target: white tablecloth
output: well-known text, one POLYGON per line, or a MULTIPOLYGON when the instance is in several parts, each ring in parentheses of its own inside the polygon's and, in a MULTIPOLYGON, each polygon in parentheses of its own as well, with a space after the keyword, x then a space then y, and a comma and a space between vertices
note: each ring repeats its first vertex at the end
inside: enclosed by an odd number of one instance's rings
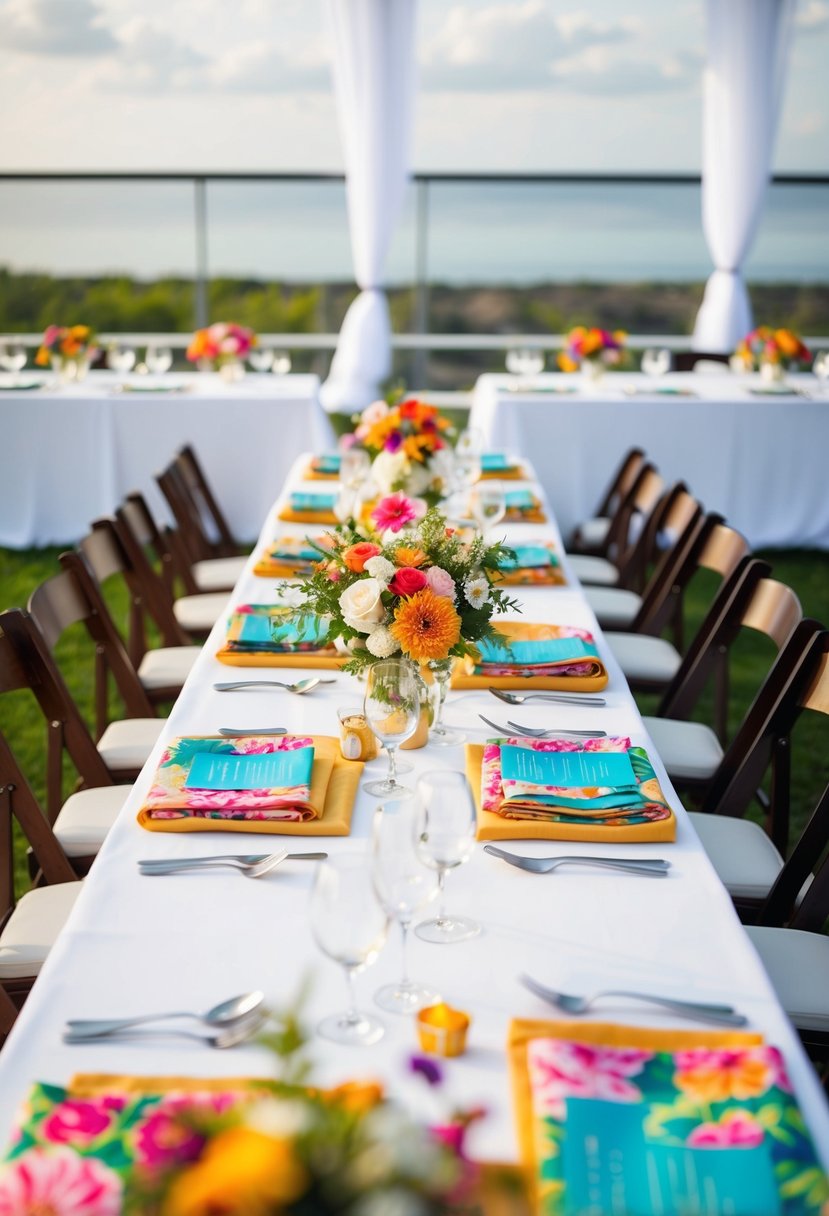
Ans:
POLYGON ((829 448, 829 395, 818 396, 818 382, 810 375, 790 376, 791 384, 815 396, 755 396, 748 390, 761 387, 759 378, 730 375, 670 374, 656 384, 640 374, 607 374, 600 385, 583 384, 579 375, 546 374, 536 377, 526 392, 508 375, 483 375, 474 390, 470 424, 483 430, 489 448, 527 453, 532 457, 539 479, 551 500, 565 538, 579 521, 593 514, 602 491, 626 450, 633 445, 642 447, 667 481, 684 480, 708 510, 719 512, 755 546, 803 546, 829 549, 829 496, 826 492, 826 452, 829 448), (692 389, 696 397, 656 395, 654 387, 692 389))
MULTIPOLYGON (((251 375, 231 386, 216 375, 171 374, 158 380, 177 392, 118 392, 120 383, 146 387, 156 380, 93 371, 81 385, 16 392, 3 388, 0 392, 0 432, 3 437, 2 475, 0 479, 0 546, 17 547, 77 542, 95 518, 112 512, 126 493, 138 489, 146 494, 153 510, 169 518, 153 478, 184 442, 191 442, 204 466, 235 535, 241 540, 252 540, 297 455, 306 449, 321 450, 332 445, 331 425, 318 402, 319 377, 311 375, 251 375)), ((12 377, 0 376, 0 387, 14 382, 12 377)), ((26 374, 18 380, 32 383, 38 376, 26 374)))
MULTIPOLYGON (((224 997, 261 987, 275 1004, 285 1006, 310 976, 309 1022, 345 1006, 343 971, 316 950, 306 917, 313 866, 287 861, 274 874, 254 882, 230 871, 152 879, 138 876, 137 858, 273 850, 279 836, 149 833, 138 826, 135 817, 167 738, 183 733, 210 734, 220 726, 251 727, 282 724, 298 732, 336 734, 336 707, 361 699, 356 678, 340 673, 335 683, 298 698, 276 690, 219 694, 212 682, 257 673, 220 664, 214 657, 226 627, 220 620, 208 641, 131 796, 85 883, 85 888, 0 1057, 0 1145, 5 1141, 17 1106, 34 1079, 64 1084, 75 1072, 242 1076, 268 1073, 270 1059, 257 1047, 211 1052, 195 1043, 162 1041, 65 1047, 60 1038, 65 1019, 171 1009, 206 1010, 224 997)), ((584 625, 595 630, 610 676, 606 707, 522 706, 521 722, 621 733, 646 746, 679 819, 676 844, 635 845, 635 855, 670 858, 670 877, 653 880, 582 868, 539 877, 517 870, 475 848, 473 857, 448 878, 448 906, 481 920, 481 936, 453 946, 434 946, 412 938, 409 974, 439 989, 447 1001, 472 1013, 469 1051, 448 1065, 447 1094, 452 1105, 484 1105, 489 1115, 472 1129, 471 1150, 476 1157, 514 1161, 517 1153, 504 1048, 510 1016, 552 1017, 554 1012, 518 984, 521 971, 569 992, 622 986, 735 1004, 783 1052, 807 1120, 829 1166, 829 1110, 810 1065, 732 908, 655 755, 623 678, 578 587, 517 589, 527 619, 584 625)), ((433 1097, 406 1069, 407 1054, 416 1049, 413 1020, 384 1013, 386 1036, 371 1049, 345 1048, 318 1038, 312 1043, 318 1083, 331 1084, 355 1077, 378 1078, 416 1108, 433 1097)), ((480 742, 491 733, 476 715, 506 720, 506 707, 484 692, 449 693, 447 720, 480 742)), ((360 1003, 370 1008, 373 991, 400 976, 399 938, 393 933, 376 964, 356 979, 360 1003)), ((365 849, 377 800, 360 792, 349 839, 315 838, 313 847, 334 851, 365 849)), ((656 1026, 688 1024, 658 1010, 609 1000, 598 1007, 596 1018, 656 1026)), ((407 753, 419 771, 464 765, 461 748, 427 748, 407 753)), ((233 595, 233 601, 273 602, 277 586, 250 573, 250 565, 233 595)), ((541 855, 575 851, 572 846, 530 841, 516 848, 541 855)), ((506 530, 510 540, 549 534, 552 528, 516 524, 506 530)), ((625 854, 632 846, 583 844, 577 851, 625 854)), ((268 515, 262 541, 275 534, 274 515, 268 515)))

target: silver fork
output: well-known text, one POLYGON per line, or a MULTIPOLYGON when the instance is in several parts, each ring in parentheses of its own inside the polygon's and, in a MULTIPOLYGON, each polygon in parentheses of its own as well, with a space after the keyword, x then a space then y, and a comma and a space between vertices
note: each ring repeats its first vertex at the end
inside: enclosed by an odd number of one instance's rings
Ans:
POLYGON ((561 704, 602 706, 606 706, 606 700, 593 694, 560 693, 552 691, 521 694, 510 692, 490 686, 487 690, 499 699, 510 705, 519 705, 526 701, 533 700, 548 701, 561 704))
POLYGON ((579 996, 558 992, 543 985, 526 975, 520 975, 520 982, 535 995, 569 1014, 580 1015, 587 1012, 595 1001, 606 996, 624 997, 662 1006, 672 1011, 694 1019, 734 1026, 745 1026, 748 1019, 736 1011, 733 1006, 681 1000, 648 993, 643 993, 624 990, 603 990, 587 996, 579 996))
POLYGON ((538 858, 511 853, 492 844, 485 844, 484 851, 528 872, 541 874, 551 872, 559 866, 567 864, 582 864, 642 875, 657 877, 665 876, 670 868, 670 862, 660 859, 628 858, 615 858, 581 855, 572 855, 538 858))
POLYGON ((539 730, 532 728, 523 728, 514 723, 508 723, 508 728, 496 724, 479 713, 479 718, 490 727, 503 734, 515 733, 539 738, 556 737, 583 739, 597 737, 606 737, 606 732, 586 730, 539 730))
POLYGON ((173 859, 151 859, 139 861, 140 874, 147 876, 163 876, 179 872, 206 870, 223 866, 236 869, 249 878, 258 878, 270 872, 287 859, 312 860, 324 860, 328 856, 326 852, 295 854, 289 854, 285 849, 274 854, 241 856, 228 855, 173 859))

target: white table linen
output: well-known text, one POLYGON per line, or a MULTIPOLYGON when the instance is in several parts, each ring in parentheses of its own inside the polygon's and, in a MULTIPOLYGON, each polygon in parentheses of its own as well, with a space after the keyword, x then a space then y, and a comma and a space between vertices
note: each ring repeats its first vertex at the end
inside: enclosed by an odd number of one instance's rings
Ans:
POLYGON ((718 511, 756 547, 767 546, 829 548, 829 497, 826 493, 826 452, 829 448, 829 395, 820 395, 817 379, 807 374, 789 377, 793 385, 813 396, 754 396, 748 390, 761 387, 760 377, 672 373, 656 382, 639 373, 611 373, 597 385, 582 382, 581 376, 552 373, 537 376, 526 388, 509 375, 481 375, 474 390, 470 424, 483 431, 488 448, 531 454, 538 477, 552 503, 564 536, 591 514, 625 450, 640 445, 668 483, 683 479, 708 510, 718 511), (658 387, 692 390, 696 397, 657 395, 658 387), (550 390, 576 387, 577 391, 558 394, 550 390))
MULTIPOLYGON (((17 392, 4 388, 0 394, 3 458, 0 482, 0 546, 17 547, 75 542, 88 531, 92 519, 112 512, 126 493, 138 489, 146 494, 152 509, 165 519, 170 517, 153 477, 184 442, 194 445, 233 531, 242 540, 252 540, 299 452, 332 446, 331 426, 318 401, 319 378, 314 375, 250 375, 233 385, 216 375, 185 373, 157 377, 121 376, 107 372, 92 372, 82 383, 58 389, 49 386, 54 378, 42 377, 44 388, 17 392), (164 393, 118 391, 124 383, 145 389, 159 383, 176 390, 164 393)), ((39 376, 26 373, 18 377, 0 376, 0 385, 34 381, 39 376)))
MULTIPOLYGON (((65 1019, 170 1009, 206 1010, 224 997, 261 987, 276 1006, 290 1003, 304 977, 313 979, 306 1020, 346 1008, 342 969, 320 954, 313 942, 307 916, 313 866, 288 861, 270 876, 253 882, 230 870, 163 878, 139 877, 137 859, 242 851, 272 851, 286 838, 270 835, 148 833, 135 818, 167 739, 175 735, 212 733, 220 726, 251 727, 282 724, 297 732, 336 734, 336 707, 361 699, 361 685, 348 674, 302 698, 278 691, 215 692, 213 682, 257 673, 227 666, 214 659, 226 628, 221 619, 211 634, 131 795, 94 865, 73 913, 0 1056, 0 1141, 5 1143, 15 1111, 34 1079, 64 1084, 77 1071, 214 1076, 266 1075, 271 1060, 256 1046, 213 1052, 194 1043, 157 1040, 67 1047, 60 1040, 65 1019)), ((629 691, 576 583, 564 588, 515 588, 527 619, 582 625, 594 630, 610 677, 605 708, 532 704, 515 711, 519 722, 565 728, 600 728, 646 746, 679 822, 674 844, 618 845, 518 842, 515 850, 540 855, 570 852, 667 857, 672 866, 669 878, 648 879, 577 867, 541 877, 524 873, 484 853, 482 845, 447 881, 448 906, 478 919, 484 927, 480 937, 450 947, 411 940, 410 975, 439 989, 446 1001, 472 1013, 468 1052, 447 1065, 446 1101, 454 1106, 483 1104, 489 1114, 471 1130, 470 1150, 478 1159, 516 1160, 517 1150, 504 1046, 510 1017, 554 1018, 554 1012, 517 983, 521 971, 562 990, 579 993, 617 986, 735 1004, 782 1052, 819 1151, 829 1167, 829 1109, 810 1064, 648 738, 629 691)), ((371 1049, 345 1048, 318 1038, 311 1044, 318 1082, 325 1084, 363 1077, 378 1078, 425 1116, 435 1117, 435 1095, 407 1072, 406 1059, 417 1047, 413 1020, 383 1013, 386 1036, 371 1049)), ((484 691, 450 693, 445 718, 479 742, 491 735, 476 714, 504 722, 513 712, 484 691)), ((359 1004, 370 1009, 373 991, 400 975, 400 941, 394 929, 377 963, 357 978, 359 1004)), ((315 838, 313 847, 333 852, 366 848, 378 800, 359 792, 349 839, 315 838)), ((653 1008, 607 1001, 595 1008, 594 1018, 653 1026, 695 1025, 653 1008)), ((402 779, 409 785, 426 769, 463 767, 463 750, 428 747, 407 753, 417 770, 402 779)), ((273 602, 278 584, 252 575, 253 556, 231 602, 273 602)), ((555 525, 506 527, 508 540, 555 535, 555 525)), ((297 528, 279 524, 270 512, 260 542, 297 528)), ((297 486, 302 460, 294 467, 292 485, 297 486)), ((382 772, 382 759, 368 770, 382 772)))

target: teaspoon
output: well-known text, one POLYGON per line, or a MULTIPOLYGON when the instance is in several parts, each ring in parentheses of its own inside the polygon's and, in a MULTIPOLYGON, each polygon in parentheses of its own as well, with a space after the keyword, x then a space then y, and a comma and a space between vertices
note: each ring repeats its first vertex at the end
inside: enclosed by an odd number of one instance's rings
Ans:
POLYGON ((217 1028, 228 1027, 261 1015, 264 994, 260 991, 254 991, 223 1001, 202 1015, 191 1011, 158 1013, 125 1018, 102 1020, 83 1019, 69 1020, 67 1026, 71 1035, 79 1037, 92 1037, 114 1033, 123 1028, 154 1021, 178 1018, 193 1018, 217 1028))

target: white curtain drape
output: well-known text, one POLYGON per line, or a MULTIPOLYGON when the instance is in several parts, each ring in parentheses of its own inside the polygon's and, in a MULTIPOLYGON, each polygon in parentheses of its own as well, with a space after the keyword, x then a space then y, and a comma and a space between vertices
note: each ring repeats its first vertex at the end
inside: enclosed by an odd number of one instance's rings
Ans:
POLYGON ((355 278, 361 292, 346 313, 328 378, 321 390, 321 400, 328 411, 361 408, 379 396, 381 383, 391 372, 391 332, 388 305, 383 286, 384 263, 404 199, 408 177, 414 80, 416 0, 329 0, 328 8, 334 43, 334 85, 346 171, 348 213, 355 278))
POLYGON ((725 353, 731 351, 752 326, 751 308, 741 269, 755 236, 770 173, 775 134, 781 105, 792 17, 796 0, 707 0, 708 59, 703 84, 702 219, 707 243, 716 269, 707 282, 703 303, 697 317, 693 340, 694 349, 725 353))

